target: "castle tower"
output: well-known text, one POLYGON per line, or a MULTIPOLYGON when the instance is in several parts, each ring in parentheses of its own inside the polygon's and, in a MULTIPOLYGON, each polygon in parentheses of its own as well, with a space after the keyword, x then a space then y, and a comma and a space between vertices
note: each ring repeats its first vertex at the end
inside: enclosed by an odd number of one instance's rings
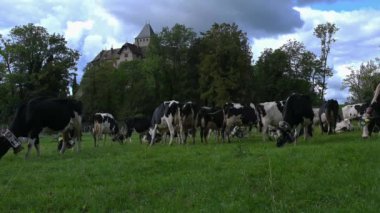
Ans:
POLYGON ((148 47, 151 38, 154 34, 154 32, 150 24, 145 24, 145 25, 141 31, 135 39, 135 45, 143 49, 147 47, 148 47))

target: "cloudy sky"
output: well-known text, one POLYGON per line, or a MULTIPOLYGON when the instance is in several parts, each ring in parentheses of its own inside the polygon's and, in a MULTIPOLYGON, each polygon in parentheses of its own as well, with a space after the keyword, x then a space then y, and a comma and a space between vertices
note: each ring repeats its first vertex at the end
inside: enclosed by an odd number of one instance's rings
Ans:
POLYGON ((335 23, 339 30, 335 36, 337 40, 333 45, 327 63, 334 68, 334 76, 328 80, 328 89, 326 98, 335 98, 342 104, 349 94, 347 89, 342 92, 342 80, 349 72, 348 67, 356 67, 362 63, 380 56, 380 3, 376 0, 212 0, 142 0, 136 1, 126 0, 0 0, 0 34, 7 36, 10 29, 16 26, 32 23, 45 27, 50 34, 57 33, 64 35, 70 47, 80 51, 81 57, 78 65, 80 77, 84 65, 90 61, 103 49, 117 48, 126 42, 133 43, 134 39, 146 23, 150 23, 155 32, 160 32, 163 27, 172 27, 176 22, 192 28, 196 32, 205 32, 214 23, 226 22, 230 23, 235 22, 244 31, 248 33, 255 60, 265 48, 277 48, 290 39, 295 39, 304 43, 309 50, 320 56, 319 40, 313 36, 313 28, 319 24, 330 22, 335 23))

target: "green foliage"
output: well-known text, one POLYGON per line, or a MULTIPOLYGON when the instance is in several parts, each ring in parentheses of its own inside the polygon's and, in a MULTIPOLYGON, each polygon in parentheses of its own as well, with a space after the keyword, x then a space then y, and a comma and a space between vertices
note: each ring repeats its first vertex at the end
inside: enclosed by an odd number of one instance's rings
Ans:
POLYGON ((368 102, 372 99, 374 90, 380 81, 380 58, 375 60, 371 60, 364 64, 364 63, 357 69, 349 68, 351 72, 343 81, 344 87, 348 87, 350 92, 350 96, 347 100, 351 103, 359 103, 368 102))
POLYGON ((210 144, 203 144, 197 139, 196 144, 178 145, 157 144, 149 148, 144 144, 140 144, 136 135, 131 143, 121 145, 107 140, 104 146, 94 148, 91 136, 86 133, 83 138, 83 150, 79 153, 69 150, 63 155, 57 154, 57 143, 49 137, 41 136, 41 157, 37 157, 34 149, 29 160, 25 160, 21 152, 17 157, 10 151, 1 159, 0 182, 0 212, 128 212, 316 212, 377 212, 380 207, 379 201, 380 177, 379 157, 380 145, 377 137, 362 141, 359 130, 350 133, 327 136, 317 132, 311 141, 306 142, 300 139, 296 146, 291 144, 279 149, 273 143, 263 142, 260 134, 231 143, 217 144, 211 139, 210 144))
POLYGON ((327 66, 327 60, 330 50, 332 44, 336 41, 333 37, 335 33, 340 29, 334 25, 336 24, 333 24, 328 22, 324 24, 319 24, 318 26, 314 28, 314 35, 321 40, 321 52, 320 59, 322 68, 321 79, 320 83, 321 89, 320 94, 321 100, 324 100, 324 95, 326 88, 327 80, 325 80, 333 75, 332 70, 332 69, 327 66))
POLYGON ((189 62, 191 59, 190 51, 196 38, 196 34, 192 29, 176 23, 171 29, 164 27, 157 37, 155 37, 150 45, 149 54, 147 58, 149 61, 148 69, 154 72, 155 85, 157 86, 158 96, 162 98, 159 102, 163 100, 167 100, 174 99, 182 101, 189 100, 198 100, 198 94, 193 91, 197 91, 197 87, 196 74, 197 70, 192 69, 193 67, 189 62))
POLYGON ((215 23, 203 36, 201 39, 201 46, 199 72, 199 81, 201 98, 210 104, 221 105, 228 101, 240 101, 245 102, 250 101, 251 96, 249 88, 250 82, 252 80, 251 65, 251 53, 246 34, 239 30, 237 25, 224 23, 220 24, 215 23))
POLYGON ((10 34, 6 37, 0 36, 0 86, 5 100, 0 101, 0 110, 4 117, 0 118, 0 122, 6 121, 13 112, 6 109, 10 108, 14 108, 21 102, 36 96, 43 95, 59 96, 64 97, 69 95, 69 83, 71 80, 69 73, 71 71, 75 71, 76 67, 76 63, 79 57, 78 51, 68 48, 64 37, 58 34, 54 34, 50 35, 45 28, 31 24, 21 26, 17 26, 11 29, 10 34))
POLYGON ((315 97, 313 79, 314 74, 318 71, 318 61, 313 53, 305 50, 304 44, 294 41, 290 41, 278 49, 274 50, 270 49, 266 49, 259 58, 254 67, 254 78, 253 91, 257 101, 261 102, 265 101, 284 100, 291 94, 295 92, 296 93, 309 94, 316 103, 315 97))

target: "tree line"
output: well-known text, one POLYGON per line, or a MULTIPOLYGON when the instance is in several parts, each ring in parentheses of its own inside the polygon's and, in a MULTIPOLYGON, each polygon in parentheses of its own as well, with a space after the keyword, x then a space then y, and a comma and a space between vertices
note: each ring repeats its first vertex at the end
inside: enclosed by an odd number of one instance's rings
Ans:
MULTIPOLYGON (((87 64, 79 86, 76 81, 76 64, 79 57, 78 51, 68 48, 67 43, 63 36, 56 34, 51 35, 42 27, 30 24, 13 28, 7 37, 0 36, 0 92, 2 96, 0 100, 0 123, 8 122, 18 105, 32 97, 44 95, 64 97, 73 94, 84 103, 85 117, 90 120, 94 112, 112 112, 118 119, 139 114, 150 115, 156 106, 164 100, 195 101, 200 105, 219 106, 230 100, 245 103, 284 100, 293 92, 309 94, 316 105, 323 101, 326 88, 326 79, 332 75, 332 69, 326 65, 331 45, 335 42, 334 33, 339 30, 335 25, 329 23, 318 25, 314 30, 314 34, 321 42, 321 56, 319 57, 307 49, 303 43, 295 40, 289 40, 278 49, 266 49, 261 53, 257 61, 253 61, 248 36, 234 23, 215 23, 205 32, 198 34, 184 25, 177 24, 170 28, 165 27, 151 39, 146 55, 143 59, 120 63, 120 67, 114 67, 112 61, 87 64)), ((348 78, 359 79, 361 75, 370 75, 366 72, 353 72, 348 78)), ((351 91, 361 91, 362 86, 354 87, 348 79, 345 83, 351 91)), ((351 101, 359 101, 363 96, 358 96, 351 101)))

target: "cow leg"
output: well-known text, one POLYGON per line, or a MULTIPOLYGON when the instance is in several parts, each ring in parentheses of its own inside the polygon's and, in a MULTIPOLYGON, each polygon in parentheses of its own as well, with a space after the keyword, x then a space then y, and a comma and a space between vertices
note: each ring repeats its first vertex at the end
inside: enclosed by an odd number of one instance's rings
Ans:
POLYGON ((203 136, 204 138, 203 133, 204 135, 203 131, 204 133, 204 128, 202 127, 200 127, 200 133, 201 143, 203 143, 203 136))
POLYGON ((193 144, 195 144, 196 128, 192 128, 192 134, 193 144))
POLYGON ((265 143, 266 139, 268 132, 267 134, 268 129, 268 125, 266 123, 264 124, 263 125, 261 129, 262 129, 262 138, 265 143))
POLYGON ((169 130, 170 134, 169 146, 170 144, 171 146, 175 133, 174 127, 170 125, 168 125, 169 130))
POLYGON ((156 131, 157 127, 157 125, 155 125, 152 131, 150 130, 149 130, 151 134, 150 133, 151 137, 150 146, 152 146, 154 142, 155 138, 156 131))
POLYGON ((28 143, 28 149, 26 154, 25 155, 25 159, 28 159, 32 148, 34 145, 34 139, 29 138, 27 139, 28 143))
POLYGON ((63 141, 62 146, 60 152, 60 154, 63 154, 65 152, 67 143, 68 142, 70 138, 69 136, 69 132, 63 132, 62 135, 63 141))
POLYGON ((301 128, 302 128, 302 124, 300 124, 295 128, 294 137, 294 145, 296 145, 297 141, 297 137, 299 136, 301 128))
POLYGON ((308 137, 312 137, 312 124, 313 124, 311 119, 304 118, 303 126, 304 134, 304 140, 306 141, 308 137))

